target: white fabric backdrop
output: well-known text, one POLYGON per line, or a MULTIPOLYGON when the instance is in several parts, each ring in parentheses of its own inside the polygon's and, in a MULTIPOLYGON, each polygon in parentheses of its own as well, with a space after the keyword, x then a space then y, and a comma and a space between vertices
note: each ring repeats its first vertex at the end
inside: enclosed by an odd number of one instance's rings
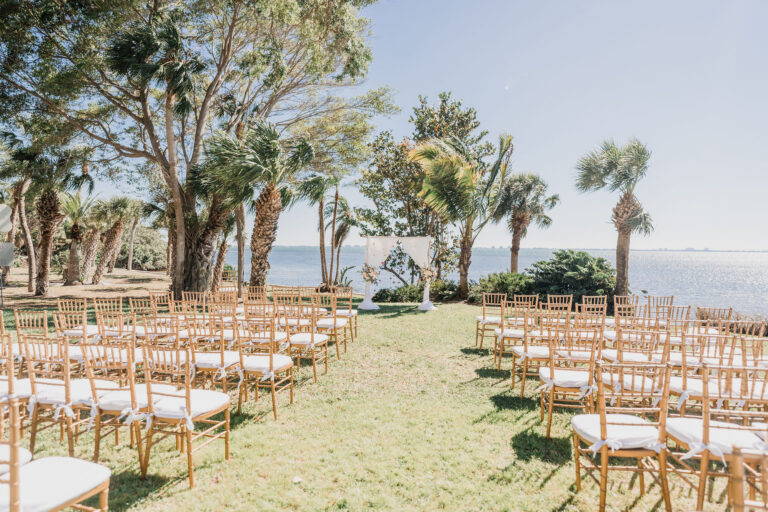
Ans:
POLYGON ((431 237, 405 237, 383 236, 372 236, 367 238, 366 248, 365 263, 372 266, 377 267, 381 266, 397 243, 399 241, 404 252, 413 259, 417 266, 427 269, 430 265, 430 255, 429 253, 431 237))

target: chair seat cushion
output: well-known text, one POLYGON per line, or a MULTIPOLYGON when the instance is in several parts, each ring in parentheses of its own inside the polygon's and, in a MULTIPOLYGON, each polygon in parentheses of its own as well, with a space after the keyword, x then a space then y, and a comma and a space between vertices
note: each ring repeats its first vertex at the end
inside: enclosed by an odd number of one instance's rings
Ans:
MULTIPOLYGON (((14 395, 18 398, 23 399, 28 398, 31 394, 31 384, 29 379, 14 379, 14 395)), ((3 379, 0 383, 0 401, 5 401, 8 397, 8 381, 3 379)))
MULTIPOLYGON (((21 509, 25 512, 39 512, 58 509, 64 504, 95 489, 109 480, 111 474, 110 469, 102 465, 70 457, 46 457, 32 461, 21 467, 19 476, 20 484, 19 490, 21 509)), ((8 511, 10 498, 10 487, 6 484, 0 484, 0 509, 8 511)))
POLYGON ((610 341, 614 341, 617 340, 618 336, 616 330, 612 329, 604 329, 603 334, 603 338, 610 341))
POLYGON ((357 310, 350 310, 346 309, 348 310, 337 310, 336 315, 342 317, 354 317, 358 314, 357 310))
MULTIPOLYGON (((167 419, 182 419, 189 415, 193 419, 210 413, 229 406, 230 400, 229 395, 225 393, 211 390, 192 389, 190 397, 191 407, 192 411, 186 411, 186 400, 184 396, 174 397, 161 397, 154 405, 154 414, 156 418, 167 419)), ((179 389, 180 396, 185 392, 179 389)))
POLYGON ((581 388, 590 385, 590 373, 586 370, 554 369, 554 380, 551 379, 550 367, 541 367, 539 370, 539 378, 544 382, 548 384, 552 383, 555 387, 570 388, 581 388))
MULTIPOLYGON (((18 447, 18 452, 19 464, 24 465, 31 461, 32 455, 30 451, 22 447, 18 447)), ((10 460, 10 444, 0 444, 0 460, 6 461, 10 460)), ((9 472, 10 469, 8 464, 0 464, 0 475, 4 475, 9 472)))
MULTIPOLYGON (((640 417, 626 414, 606 414, 607 445, 614 449, 624 449, 653 448, 659 441, 659 432, 656 427, 640 417), (615 423, 624 423, 625 425, 615 423)), ((583 439, 593 444, 601 442, 600 414, 579 414, 571 418, 572 429, 583 439)))
POLYGON ((483 317, 482 315, 478 315, 476 320, 482 324, 489 325, 497 325, 501 323, 501 321, 500 317, 491 316, 483 317))
POLYGON ((298 333, 290 336, 290 343, 293 345, 308 345, 312 344, 314 338, 314 345, 325 343, 328 339, 327 335, 315 333, 312 339, 312 333, 298 333))
MULTIPOLYGON (((689 396, 697 397, 701 397, 703 392, 703 380, 688 377, 684 382, 682 376, 671 376, 669 383, 669 391, 676 394, 682 394, 683 392, 687 392, 689 396)), ((719 389, 718 382, 708 382, 709 392, 714 396, 719 395, 719 389)))
POLYGON ((347 326, 348 320, 345 318, 337 318, 324 318, 317 320, 316 324, 318 328, 326 329, 335 327, 338 328, 347 326))
MULTIPOLYGON (((250 355, 243 357, 243 370, 249 372, 254 372, 264 374, 269 374, 270 359, 268 355, 250 355)), ((273 354, 273 371, 277 371, 289 368, 293 366, 293 362, 291 358, 282 354, 273 354)))
POLYGON ((621 375, 604 372, 602 375, 603 384, 611 388, 617 392, 621 389, 639 392, 652 393, 656 391, 661 387, 661 383, 657 381, 654 390, 654 380, 647 377, 635 374, 627 374, 621 375))
MULTIPOLYGON (((77 327, 79 328, 66 329, 62 331, 62 334, 67 337, 76 338, 83 338, 83 327, 77 327)), ((99 330, 97 325, 89 325, 91 324, 85 326, 86 334, 88 336, 94 336, 99 334, 99 330)))
POLYGON ((549 347, 541 345, 535 345, 527 347, 527 353, 524 346, 516 346, 512 348, 512 352, 518 357, 524 357, 538 359, 549 359, 549 347))
MULTIPOLYGON (((129 389, 119 389, 119 390, 107 392, 99 397, 99 406, 102 411, 121 411, 132 408, 131 395, 129 389)), ((140 384, 135 387, 136 409, 145 409, 148 405, 148 395, 146 385, 140 384)), ((179 390, 176 386, 168 384, 162 384, 154 383, 152 387, 153 394, 162 393, 179 394, 184 392, 179 390)), ((156 395, 154 403, 158 402, 164 396, 160 395, 156 395)))
MULTIPOLYGON (((734 445, 746 449, 761 450, 765 449, 765 442, 753 431, 738 428, 738 425, 717 421, 709 421, 709 444, 710 450, 714 455, 718 455, 717 451, 723 454, 730 454, 734 445)), ((703 422, 701 418, 678 417, 669 416, 666 423, 666 430, 669 435, 691 447, 702 444, 703 422)))
POLYGON ((199 369, 217 369, 221 367, 227 368, 231 366, 239 364, 239 351, 224 350, 223 355, 219 352, 195 352, 195 366, 199 369))
POLYGON ((310 319, 304 318, 287 318, 281 317, 278 322, 279 325, 298 326, 305 326, 310 324, 310 319))
MULTIPOLYGON (((622 351, 622 358, 624 362, 649 362, 649 358, 647 354, 640 353, 634 352, 622 351)), ((607 361, 616 362, 618 361, 618 351, 615 349, 603 349, 601 353, 601 357, 607 361)))
POLYGON ((521 328, 520 329, 514 328, 507 328, 502 332, 500 328, 496 328, 494 332, 499 338, 504 339, 508 338, 515 339, 523 339, 525 336, 525 330, 521 328))
MULTIPOLYGON (((54 385, 38 379, 36 382, 36 398, 37 402, 47 405, 60 404, 66 403, 65 390, 64 385, 54 385)), ((87 379, 70 379, 70 405, 84 405, 90 403, 93 397, 90 381, 87 379)), ((96 379, 96 388, 108 388, 115 389, 119 388, 118 383, 113 381, 96 379)), ((108 392, 106 389, 98 390, 100 397, 108 392)))

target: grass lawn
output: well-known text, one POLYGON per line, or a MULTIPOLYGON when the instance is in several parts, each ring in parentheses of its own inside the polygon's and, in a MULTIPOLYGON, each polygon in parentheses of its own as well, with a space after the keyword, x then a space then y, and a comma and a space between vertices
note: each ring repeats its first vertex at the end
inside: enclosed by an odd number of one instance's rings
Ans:
MULTIPOLYGON (((575 493, 569 412, 556 413, 551 441, 544 440, 545 426, 539 422, 538 402, 532 394, 537 385, 530 381, 526 399, 509 391, 509 371, 495 371, 489 351, 474 349, 474 320, 479 308, 453 303, 430 313, 417 312, 415 305, 384 305, 379 312, 361 313, 359 339, 339 361, 331 360, 329 371, 316 385, 311 380, 311 369, 303 368, 298 378, 294 405, 287 406, 287 395, 281 396, 278 421, 272 420, 268 395, 244 410, 244 415, 233 415, 232 459, 223 460, 223 443, 210 445, 196 454, 196 488, 188 489, 185 459, 168 440, 154 449, 148 480, 139 479, 136 452, 125 443, 115 448, 111 438, 102 444, 102 460, 113 469, 110 510, 302 510, 443 510, 575 511, 596 509, 598 486, 584 478, 582 493, 575 493)), ((610 473, 609 510, 663 510, 658 487, 654 485, 643 499, 628 475, 610 473)), ((676 510, 694 510, 695 496, 674 476, 670 477, 676 510)), ((36 455, 66 454, 65 445, 52 435, 44 435, 36 455)), ((719 483, 706 510, 724 510, 723 483, 719 483)), ((93 452, 91 434, 80 438, 76 455, 88 459, 93 452)))

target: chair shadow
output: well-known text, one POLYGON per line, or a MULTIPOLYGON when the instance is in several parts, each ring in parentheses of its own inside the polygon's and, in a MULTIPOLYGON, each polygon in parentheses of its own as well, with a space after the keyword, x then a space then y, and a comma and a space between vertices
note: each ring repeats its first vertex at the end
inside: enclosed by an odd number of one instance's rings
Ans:
POLYGON ((487 378, 499 380, 506 380, 510 378, 511 374, 510 370, 499 370, 495 368, 491 367, 492 368, 479 368, 475 370, 476 375, 480 378, 486 379, 487 378))
POLYGON ((418 304, 381 304, 379 310, 358 310, 358 315, 373 316, 387 319, 392 318, 396 318, 407 315, 416 315, 426 313, 428 312, 418 311, 418 304))
POLYGON ((572 448, 570 440, 561 438, 552 437, 548 439, 544 436, 530 429, 520 432, 513 436, 511 440, 511 446, 515 453, 517 458, 523 461, 529 461, 534 458, 545 462, 559 464, 564 464, 571 460, 572 448))
POLYGON ((491 395, 490 400, 497 410, 507 410, 530 411, 537 410, 539 406, 538 401, 528 397, 522 398, 517 394, 502 393, 502 394, 491 395))
MULTIPOLYGON (((109 499, 109 507, 110 511, 128 510, 148 496, 161 492, 163 487, 178 481, 187 479, 186 474, 178 478, 171 478, 154 475, 150 473, 143 480, 137 470, 126 470, 119 473, 113 473, 111 477, 109 499)), ((98 506, 98 496, 86 502, 92 506, 98 506)))
POLYGON ((459 350, 464 354, 469 355, 487 356, 491 353, 490 349, 480 348, 474 347, 472 348, 463 348, 459 350))

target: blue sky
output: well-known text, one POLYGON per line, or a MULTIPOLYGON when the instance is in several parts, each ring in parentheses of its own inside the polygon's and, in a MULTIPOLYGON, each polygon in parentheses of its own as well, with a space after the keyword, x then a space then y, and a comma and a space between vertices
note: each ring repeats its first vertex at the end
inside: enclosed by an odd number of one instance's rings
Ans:
MULTIPOLYGON (((383 0, 363 11, 371 20, 373 60, 365 87, 392 86, 402 113, 376 122, 380 129, 390 129, 399 138, 412 132, 407 118, 420 93, 435 101, 439 92, 446 90, 476 109, 483 126, 494 140, 501 131, 514 135, 513 170, 540 173, 563 201, 552 213, 554 224, 546 231, 531 229, 523 247, 614 247, 616 234, 608 219, 617 197, 607 192, 580 194, 573 189, 575 161, 608 137, 622 143, 634 136, 647 144, 653 153, 648 174, 635 193, 653 217, 656 229, 649 238, 634 237, 633 248, 768 249, 766 201, 768 186, 768 162, 765 149, 768 136, 768 1, 535 1, 383 0)), ((281 218, 277 244, 308 245, 316 243, 312 210, 300 204, 281 218)), ((508 246, 511 239, 503 225, 489 226, 478 239, 478 246, 508 246)), ((364 201, 355 191, 347 191, 354 204, 364 201)), ((356 235, 349 242, 362 243, 356 235)))

